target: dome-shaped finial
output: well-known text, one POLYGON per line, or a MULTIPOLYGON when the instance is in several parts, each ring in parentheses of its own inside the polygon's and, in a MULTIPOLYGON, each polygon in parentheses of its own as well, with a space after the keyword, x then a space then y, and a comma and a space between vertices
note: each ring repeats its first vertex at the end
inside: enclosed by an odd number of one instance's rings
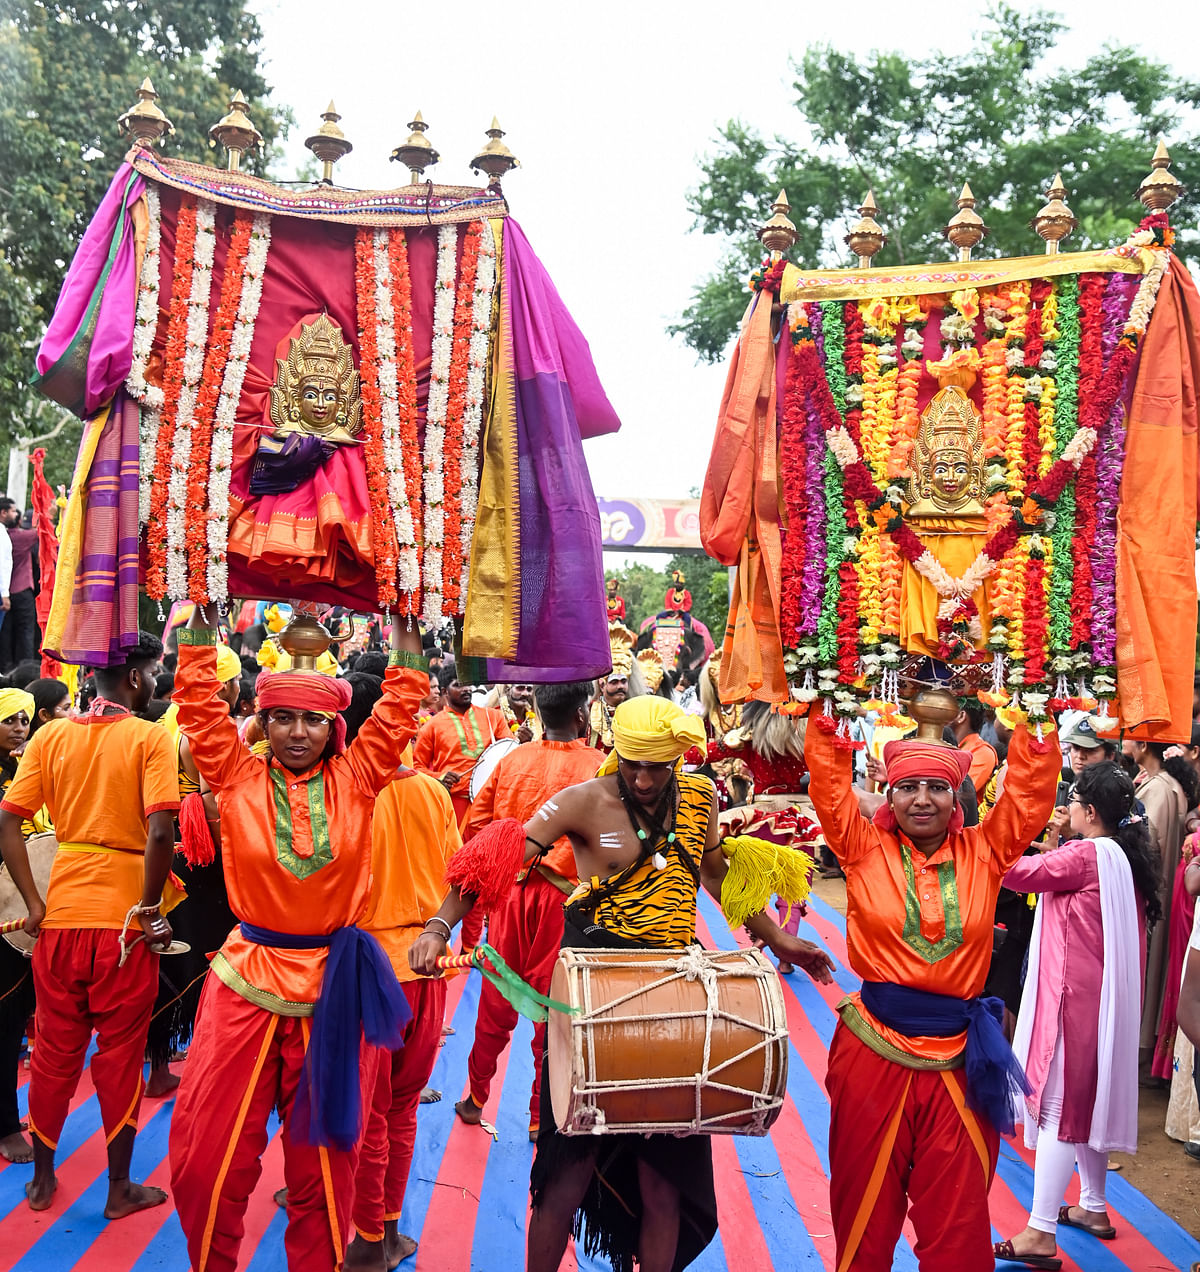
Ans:
POLYGON ((116 120, 121 134, 131 136, 135 143, 152 146, 164 136, 172 135, 175 131, 171 122, 157 104, 158 96, 151 81, 147 76, 137 91, 138 102, 116 120))
POLYGON ((341 118, 331 100, 326 111, 321 115, 323 122, 317 133, 307 139, 304 144, 323 165, 322 181, 327 184, 332 184, 333 165, 352 151, 353 147, 337 123, 341 118))
POLYGON ((493 117, 491 127, 484 131, 490 140, 470 162, 471 171, 481 171, 487 175, 489 188, 499 189, 503 177, 510 171, 520 165, 519 160, 501 140, 505 134, 501 128, 496 117, 493 117))
POLYGON ((1171 160, 1164 142, 1160 137, 1152 159, 1152 171, 1141 184, 1137 192, 1137 197, 1150 213, 1166 212, 1184 193, 1184 186, 1169 170, 1171 160))
POLYGON ((959 260, 965 262, 970 260, 972 250, 990 231, 979 214, 974 210, 977 202, 968 183, 965 182, 957 203, 958 211, 943 230, 943 234, 958 250, 959 260))
POLYGON ((1059 243, 1077 227, 1078 221, 1066 204, 1067 191, 1062 181, 1061 173, 1056 173, 1050 187, 1045 194, 1047 201, 1029 225, 1046 243, 1047 254, 1053 254, 1059 252, 1059 243))
POLYGON ((412 120, 407 124, 411 131, 408 138, 390 154, 390 160, 401 162, 411 170, 411 184, 419 184, 426 168, 434 165, 441 159, 439 154, 425 135, 428 128, 419 109, 412 120))
POLYGON ((876 203, 872 189, 858 210, 860 218, 843 240, 857 256, 859 268, 869 268, 873 257, 887 242, 887 238, 876 218, 880 210, 876 203))
POLYGON ((252 151, 262 143, 262 136, 252 123, 248 115, 248 102, 239 89, 230 100, 228 113, 209 130, 209 137, 226 148, 228 156, 228 170, 239 171, 241 155, 252 151))
POLYGON ((786 253, 794 244, 799 236, 794 224, 789 218, 790 207, 785 190, 781 189, 777 198, 771 206, 773 216, 761 226, 757 233, 757 237, 774 258, 786 253))

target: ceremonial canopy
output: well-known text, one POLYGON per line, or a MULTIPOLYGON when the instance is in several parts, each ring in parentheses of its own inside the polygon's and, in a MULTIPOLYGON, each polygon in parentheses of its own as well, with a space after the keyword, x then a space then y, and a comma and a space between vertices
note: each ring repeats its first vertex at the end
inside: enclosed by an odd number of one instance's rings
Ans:
MULTIPOLYGON (((463 654, 490 661, 491 678, 580 677, 608 669, 599 521, 581 440, 619 427, 581 335, 493 180, 487 188, 435 185, 417 178, 435 157, 419 117, 401 157, 413 170, 413 184, 395 190, 349 191, 327 184, 285 187, 248 175, 162 157, 143 134, 119 170, 71 265, 36 364, 41 389, 88 421, 64 527, 57 589, 45 644, 73 662, 104 663, 134 640, 139 581, 153 599, 228 602, 235 597, 276 597, 460 624, 463 654)), ((491 172, 486 149, 476 164, 491 172)))
POLYGON ((702 539, 709 553, 738 570, 722 669, 722 697, 817 704, 818 717, 843 737, 864 699, 894 709, 905 680, 949 664, 957 686, 995 704, 1015 699, 1036 723, 1069 706, 1090 710, 1101 729, 1140 728, 1148 738, 1186 738, 1190 733, 1196 606, 1194 556, 1197 513, 1196 380, 1200 373, 1200 295, 1175 257, 1165 208, 1177 197, 1164 148, 1140 194, 1150 213, 1127 242, 1108 250, 1060 254, 1057 241, 1075 225, 1058 179, 1034 225, 1047 241, 1044 255, 974 262, 970 250, 987 232, 968 188, 946 233, 960 252, 955 262, 888 269, 869 267, 884 238, 870 197, 849 240, 858 268, 802 272, 782 255, 794 239, 783 197, 760 237, 773 252, 756 275, 726 389, 702 504, 702 539))

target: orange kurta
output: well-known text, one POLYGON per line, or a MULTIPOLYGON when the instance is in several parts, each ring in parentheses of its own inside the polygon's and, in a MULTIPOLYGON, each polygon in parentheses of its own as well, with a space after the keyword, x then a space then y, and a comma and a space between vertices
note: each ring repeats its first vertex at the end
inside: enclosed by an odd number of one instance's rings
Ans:
POLYGON ((414 768, 439 780, 447 772, 456 772, 461 776, 450 791, 460 822, 469 804, 470 775, 479 756, 493 741, 513 735, 508 722, 499 710, 471 705, 465 713, 459 714, 446 707, 420 727, 414 746, 414 768))
POLYGON ((998 756, 994 748, 977 733, 972 733, 963 738, 959 746, 970 755, 971 761, 969 775, 975 788, 977 796, 982 798, 988 783, 998 764, 998 756))
POLYGON ((436 780, 410 769, 403 772, 382 791, 376 800, 372 836, 372 882, 369 903, 359 926, 373 933, 389 957, 398 980, 405 981, 418 979, 408 964, 408 950, 420 935, 425 922, 436 914, 446 893, 445 866, 462 843, 449 794, 436 780))
POLYGON ((33 735, 0 808, 30 819, 45 805, 50 814, 59 843, 47 895, 44 928, 121 929, 128 909, 141 901, 144 877, 144 854, 150 813, 177 810, 179 806, 176 760, 169 736, 159 726, 130 715, 53 721, 33 735))
MULTIPOLYGON (((242 744, 227 705, 219 699, 214 646, 190 641, 211 634, 181 632, 175 694, 180 721, 200 773, 216 793, 221 816, 223 865, 231 909, 241 921, 270 929, 308 935, 327 934, 360 921, 367 910, 371 865, 371 820, 377 794, 393 779, 403 750, 413 736, 416 711, 428 688, 427 674, 392 666, 388 670, 381 699, 347 751, 303 774, 294 774, 272 758, 253 757, 242 744)), ((247 941, 236 928, 212 962, 212 970, 226 985, 260 1007, 284 1016, 310 1016, 320 989, 328 949, 280 949, 247 941)))
MULTIPOLYGON (((524 824, 531 819, 546 801, 564 789, 595 777, 605 757, 604 753, 588 745, 584 738, 569 742, 541 741, 524 744, 504 757, 491 774, 471 808, 463 828, 463 839, 468 841, 492 821, 512 817, 524 824)), ((554 843, 541 862, 571 883, 578 882, 574 854, 569 839, 565 836, 554 843)))
MULTIPOLYGON (((925 991, 967 999, 982 993, 991 960, 995 904, 1003 875, 1042 830, 1052 810, 1062 760, 1054 736, 1043 753, 1034 752, 1026 728, 1018 729, 1011 740, 1004 791, 980 826, 952 833, 936 852, 926 857, 906 844, 898 834, 882 830, 860 815, 852 786, 852 759, 822 729, 810 728, 804 749, 811 773, 810 796, 828 844, 847 875, 847 944, 851 968, 864 980, 896 983, 925 991)), ((925 1060, 950 1061, 965 1047, 965 1032, 949 1037, 906 1037, 883 1025, 867 1011, 856 992, 843 1018, 863 1025, 887 1047, 925 1060)))

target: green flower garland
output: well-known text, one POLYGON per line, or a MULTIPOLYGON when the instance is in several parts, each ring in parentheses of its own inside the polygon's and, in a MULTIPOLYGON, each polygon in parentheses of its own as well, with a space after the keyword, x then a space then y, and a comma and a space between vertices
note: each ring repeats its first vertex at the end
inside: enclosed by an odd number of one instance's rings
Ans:
MULTIPOLYGON (((1050 536, 1052 544, 1052 572, 1050 586, 1050 671, 1056 675, 1069 674, 1075 665, 1070 649, 1074 563, 1072 545, 1075 528, 1076 504, 1074 483, 1069 483, 1054 505, 1050 536)), ((1055 405, 1055 459, 1059 457, 1074 435, 1078 424, 1078 364, 1080 333, 1077 276, 1067 274, 1056 281, 1059 337, 1055 345, 1057 364, 1056 378, 1058 393, 1055 405)))

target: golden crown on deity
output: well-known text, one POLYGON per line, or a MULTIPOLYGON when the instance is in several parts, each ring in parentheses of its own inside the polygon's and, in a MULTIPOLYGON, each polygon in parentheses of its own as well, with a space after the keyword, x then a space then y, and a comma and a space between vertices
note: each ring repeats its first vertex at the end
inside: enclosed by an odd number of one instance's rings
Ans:
POLYGON ((287 359, 277 359, 276 383, 271 387, 270 418, 276 428, 282 431, 309 433, 333 441, 352 441, 362 428, 362 411, 359 376, 353 365, 352 352, 338 325, 323 313, 313 321, 302 324, 299 336, 290 339, 287 359), (333 389, 337 394, 336 408, 324 418, 314 419, 312 407, 305 402, 305 392, 308 387, 333 389))

